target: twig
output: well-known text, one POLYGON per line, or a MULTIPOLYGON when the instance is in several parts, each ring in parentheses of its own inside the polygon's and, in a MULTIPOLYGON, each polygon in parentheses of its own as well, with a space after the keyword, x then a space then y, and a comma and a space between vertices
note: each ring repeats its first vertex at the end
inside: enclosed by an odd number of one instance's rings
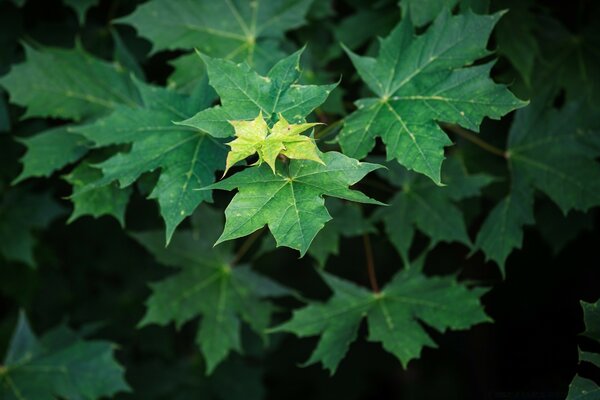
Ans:
POLYGON ((242 258, 250 249, 254 243, 261 235, 265 229, 264 227, 259 230, 254 232, 249 236, 245 240, 237 251, 233 260, 230 264, 232 266, 237 265, 242 258))
POLYGON ((315 139, 321 139, 329 134, 339 126, 343 121, 343 119, 341 119, 334 122, 325 128, 321 130, 314 135, 315 139))
POLYGON ((370 240, 369 235, 365 233, 363 236, 363 242, 365 250, 366 263, 369 280, 372 290, 376 293, 380 293, 379 285, 376 278, 374 261, 372 249, 370 240))
POLYGON ((506 159, 508 158, 507 152, 501 149, 486 142, 468 130, 454 124, 443 124, 442 126, 447 130, 469 141, 483 149, 491 153, 506 159))

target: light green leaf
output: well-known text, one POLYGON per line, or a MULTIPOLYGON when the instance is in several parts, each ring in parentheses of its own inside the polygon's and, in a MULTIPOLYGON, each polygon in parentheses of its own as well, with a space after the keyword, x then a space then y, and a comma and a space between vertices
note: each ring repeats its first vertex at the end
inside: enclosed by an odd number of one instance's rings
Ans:
POLYGON ((123 228, 125 225, 125 213, 127 204, 131 194, 131 187, 120 189, 116 182, 91 188, 87 185, 92 185, 102 178, 102 173, 99 169, 95 168, 85 162, 78 165, 72 172, 65 176, 65 180, 71 184, 73 188, 73 192, 71 197, 74 207, 72 213, 67 222, 69 223, 84 215, 89 215, 95 218, 105 215, 113 216, 120 224, 123 228))
POLYGON ((8 74, 0 78, 0 84, 6 88, 12 102, 28 108, 23 118, 34 117, 52 117, 79 120, 108 113, 121 104, 136 108, 139 102, 137 91, 127 72, 117 66, 93 57, 84 51, 80 46, 74 49, 43 48, 38 50, 25 45, 25 55, 26 61, 13 67, 8 74))
POLYGON ((220 215, 204 208, 199 216, 201 227, 199 232, 188 230, 175 234, 169 247, 165 248, 159 232, 138 233, 133 235, 144 247, 154 254, 160 263, 180 269, 180 271, 164 280, 151 285, 153 293, 147 302, 148 310, 140 324, 145 325, 153 323, 165 325, 172 321, 178 326, 198 316, 202 316, 196 340, 207 362, 207 373, 211 373, 217 365, 225 359, 231 351, 242 352, 241 337, 242 322, 247 323, 257 334, 263 336, 275 307, 264 298, 290 295, 292 292, 267 278, 254 272, 247 266, 233 266, 229 265, 233 257, 231 246, 212 247, 222 223, 220 215))
POLYGON ((238 64, 222 59, 214 59, 204 55, 200 55, 207 66, 210 83, 215 89, 221 99, 221 105, 200 112, 189 119, 183 121, 178 124, 202 130, 215 137, 226 137, 233 136, 234 129, 228 121, 253 119, 261 112, 269 126, 273 125, 279 113, 286 119, 294 123, 302 122, 309 113, 324 102, 337 84, 327 85, 301 85, 297 83, 300 76, 299 60, 303 50, 299 51, 279 61, 269 72, 266 77, 259 75, 246 64, 238 64))
POLYGON ((423 347, 437 347, 421 324, 424 324, 438 331, 467 329, 476 324, 490 320, 484 312, 479 300, 485 291, 481 289, 470 290, 450 277, 427 277, 415 269, 401 270, 383 289, 380 293, 373 293, 348 281, 343 280, 327 273, 321 273, 323 278, 334 293, 326 303, 313 303, 299 310, 295 311, 291 320, 273 329, 274 332, 284 331, 291 332, 300 337, 321 335, 316 348, 305 365, 320 362, 333 374, 348 350, 349 345, 356 340, 359 326, 363 318, 367 319, 369 330, 368 340, 381 343, 385 350, 396 356, 405 368, 409 361, 419 357, 423 347))
POLYGON ((110 397, 119 392, 128 391, 129 387, 125 381, 123 368, 115 361, 114 354, 115 344, 97 340, 83 340, 74 332, 63 326, 50 331, 38 341, 30 328, 25 316, 21 314, 5 358, 4 365, 0 366, 0 397, 5 400, 54 400, 58 398, 79 399, 96 399, 110 397))
POLYGON ((290 160, 289 166, 278 163, 276 175, 265 165, 252 167, 208 187, 207 189, 238 190, 225 212, 227 218, 224 230, 217 243, 245 236, 267 225, 277 242, 277 246, 284 246, 299 250, 304 255, 316 235, 331 218, 324 205, 323 195, 364 203, 381 204, 359 192, 347 188, 363 178, 366 174, 382 167, 376 164, 362 163, 336 152, 329 152, 321 155, 324 165, 312 161, 290 160))
POLYGON ((82 135, 99 147, 116 144, 133 143, 129 153, 119 153, 95 166, 102 170, 103 177, 92 185, 89 189, 104 185, 117 180, 121 187, 128 187, 144 173, 160 169, 160 178, 149 197, 158 200, 163 218, 166 224, 167 243, 175 229, 184 218, 190 215, 201 202, 212 200, 211 192, 194 190, 208 185, 213 182, 216 170, 224 168, 226 151, 224 145, 205 133, 185 126, 175 125, 172 121, 192 115, 194 111, 207 107, 206 100, 182 95, 170 90, 136 82, 144 105, 138 108, 120 107, 113 113, 88 125, 73 128, 73 131, 82 135))
POLYGON ((387 165, 389 169, 380 173, 395 185, 402 189, 391 201, 390 207, 382 208, 377 211, 376 220, 383 221, 387 235, 398 251, 407 265, 409 261, 408 253, 413 240, 414 234, 417 229, 429 236, 431 241, 429 245, 432 247, 441 241, 462 243, 470 247, 471 241, 468 235, 462 211, 457 206, 457 201, 467 198, 480 195, 480 190, 492 182, 493 178, 487 175, 481 174, 469 175, 460 161, 455 158, 450 158, 444 165, 442 176, 448 186, 440 187, 421 175, 411 173, 396 163, 391 163, 387 165))
POLYGON ((82 136, 69 131, 70 126, 66 125, 46 130, 39 134, 18 140, 28 148, 25 154, 20 160, 23 165, 23 169, 19 176, 15 179, 14 184, 31 177, 48 177, 54 172, 61 169, 65 166, 78 160, 87 153, 89 143, 87 139, 82 136))
POLYGON ((14 189, 4 193, 0 206, 0 254, 7 260, 23 262, 33 268, 35 264, 33 253, 35 242, 34 232, 43 229, 64 211, 54 200, 50 194, 39 194, 28 193, 18 189, 14 189))
POLYGON ((319 157, 317 148, 312 138, 300 134, 319 123, 290 124, 281 114, 278 120, 270 130, 265 121, 261 112, 253 121, 229 121, 234 128, 236 139, 226 144, 231 148, 227 156, 225 174, 231 166, 258 152, 259 162, 266 162, 275 174, 275 164, 277 157, 281 154, 290 159, 304 159, 324 163, 319 157))
POLYGON ((503 85, 495 84, 489 77, 492 63, 467 67, 482 57, 489 55, 486 46, 491 31, 502 14, 479 16, 468 10, 466 14, 453 16, 446 11, 441 13, 425 33, 416 36, 409 20, 405 18, 380 45, 379 58, 362 57, 346 50, 360 76, 377 97, 362 99, 356 102, 358 109, 347 118, 338 139, 345 154, 357 158, 364 158, 374 147, 376 137, 381 137, 386 147, 388 159, 396 159, 407 168, 427 175, 437 184, 441 184, 440 173, 445 147, 452 143, 436 122, 441 121, 458 124, 472 130, 477 131, 484 117, 498 119, 510 111, 527 104, 515 98, 503 85))

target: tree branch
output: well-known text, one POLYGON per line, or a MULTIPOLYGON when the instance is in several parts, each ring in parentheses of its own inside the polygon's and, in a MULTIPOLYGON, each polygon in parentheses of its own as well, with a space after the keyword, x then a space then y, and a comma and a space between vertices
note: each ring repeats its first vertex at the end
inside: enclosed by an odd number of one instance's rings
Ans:
POLYGON ((365 250, 366 263, 369 280, 372 290, 376 293, 380 293, 380 291, 375 272, 375 267, 372 249, 370 240, 369 235, 365 233, 363 236, 363 242, 365 250))
POLYGON ((507 152, 501 149, 486 142, 470 131, 455 124, 442 124, 442 127, 446 130, 451 132, 471 142, 481 148, 495 155, 499 156, 503 158, 508 159, 507 152))

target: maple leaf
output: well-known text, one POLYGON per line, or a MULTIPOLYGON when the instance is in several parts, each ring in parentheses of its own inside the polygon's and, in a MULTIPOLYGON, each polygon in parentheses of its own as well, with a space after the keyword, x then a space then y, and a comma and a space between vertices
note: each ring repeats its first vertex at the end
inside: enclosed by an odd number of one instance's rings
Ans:
POLYGON ((411 173, 396 163, 388 163, 388 169, 380 173, 393 184, 402 189, 390 202, 390 206, 377 210, 375 219, 384 223, 387 235, 402 257, 404 262, 408 264, 408 254, 416 228, 431 238, 430 248, 441 241, 451 242, 456 241, 471 247, 472 243, 468 235, 462 211, 458 208, 456 203, 463 199, 480 195, 480 190, 493 181, 492 177, 482 174, 469 175, 460 161, 455 158, 451 158, 444 163, 442 175, 448 186, 440 187, 436 185, 429 179, 419 174, 411 173))
POLYGON ((24 45, 26 62, 12 67, 11 71, 0 79, 0 84, 8 90, 12 102, 28 108, 23 118, 36 117, 53 117, 73 119, 78 121, 111 112, 117 106, 124 105, 135 107, 139 105, 138 93, 128 73, 117 66, 94 57, 87 53, 78 44, 77 48, 68 50, 53 48, 34 49, 24 45))
POLYGON ((333 374, 348 350, 349 345, 356 340, 360 323, 366 317, 369 327, 368 341, 381 342, 384 349, 396 356, 405 368, 410 360, 418 358, 424 346, 435 347, 435 343, 426 332, 421 323, 442 332, 448 329, 467 329, 476 324, 489 321, 479 300, 486 290, 480 289, 470 289, 449 277, 428 277, 422 274, 417 267, 399 271, 380 293, 374 293, 353 283, 323 272, 321 276, 334 293, 326 303, 316 302, 294 312, 290 320, 272 329, 272 332, 290 332, 300 337, 321 335, 316 348, 304 365, 309 365, 319 362, 333 374))
POLYGON ((143 106, 134 108, 120 107, 111 114, 88 125, 73 127, 72 131, 81 135, 99 147, 117 144, 132 143, 131 150, 127 153, 119 153, 94 166, 102 171, 102 178, 77 192, 82 194, 115 181, 119 182, 121 188, 128 187, 144 173, 160 169, 159 179, 149 197, 158 200, 161 210, 161 214, 166 224, 166 238, 168 242, 178 224, 186 217, 190 215, 201 202, 212 200, 211 192, 193 189, 206 186, 214 181, 215 171, 225 167, 225 145, 203 132, 180 125, 175 125, 172 121, 193 114, 197 109, 205 108, 209 103, 209 99, 187 96, 167 89, 156 87, 136 81, 136 85, 142 98, 143 106))
POLYGON ((275 174, 275 163, 279 153, 290 159, 304 159, 323 163, 318 154, 317 148, 313 140, 307 136, 299 135, 303 132, 319 124, 320 123, 290 124, 281 114, 272 129, 268 128, 261 111, 253 121, 229 121, 235 130, 236 139, 226 144, 232 149, 227 155, 225 174, 229 168, 238 162, 256 153, 259 155, 259 163, 263 161, 267 163, 275 174))
POLYGON ((82 136, 69 131, 71 127, 68 125, 56 127, 44 131, 31 137, 23 138, 19 138, 18 141, 25 145, 27 149, 25 154, 20 161, 23 165, 23 169, 19 175, 13 182, 15 184, 32 177, 48 177, 54 172, 71 163, 75 162, 85 155, 89 149, 89 142, 82 136))
POLYGON ((124 228, 125 224, 125 211, 132 191, 130 187, 119 189, 117 182, 113 182, 106 185, 95 185, 103 176, 100 170, 92 166, 87 162, 82 162, 63 178, 73 186, 73 192, 70 198, 74 205, 73 210, 67 222, 69 223, 84 215, 89 215, 96 218, 105 215, 112 215, 124 228))
POLYGON ((231 247, 226 245, 216 248, 212 246, 222 224, 222 216, 206 208, 199 210, 197 218, 201 225, 201 235, 191 230, 176 233, 169 247, 165 248, 159 232, 136 233, 133 236, 164 265, 179 268, 179 272, 164 280, 151 285, 153 293, 147 302, 148 311, 140 323, 142 326, 153 323, 164 325, 172 321, 178 326, 198 316, 202 317, 196 339, 207 362, 207 372, 211 373, 218 364, 226 358, 231 351, 241 352, 241 329, 242 321, 246 322, 257 334, 264 337, 264 331, 270 322, 270 317, 275 307, 264 298, 291 295, 292 291, 253 271, 247 266, 230 266, 233 259, 231 247))
POLYGON ((90 8, 98 5, 99 0, 63 0, 63 2, 74 10, 77 15, 78 21, 80 25, 83 25, 85 21, 85 17, 87 12, 90 8))
POLYGON ((386 147, 388 159, 396 159, 407 168, 428 175, 435 183, 440 184, 440 170, 444 155, 444 147, 452 143, 436 122, 441 121, 458 124, 476 132, 484 117, 498 119, 510 111, 528 104, 517 99, 503 85, 495 84, 489 77, 491 63, 469 67, 475 60, 488 55, 486 44, 491 31, 502 14, 479 16, 469 11, 463 15, 452 16, 444 10, 423 35, 415 36, 410 20, 405 17, 388 37, 380 41, 379 58, 362 57, 346 50, 359 74, 368 86, 378 97, 358 100, 356 104, 358 109, 346 118, 339 140, 344 153, 355 158, 364 158, 373 147, 377 136, 381 137, 386 147))
MULTIPOLYGON (((592 380, 576 375, 569 386, 567 400, 596 400, 600 394, 600 386, 592 380)), ((591 303, 581 302, 584 315, 584 320, 586 329, 583 335, 599 343, 600 345, 600 300, 595 303, 591 303)), ((593 364, 600 369, 600 354, 591 352, 586 352, 579 349, 579 355, 580 361, 585 361, 593 364)))
POLYGON ((354 203, 342 201, 335 198, 326 198, 326 206, 332 218, 317 235, 309 247, 308 254, 315 258, 318 264, 323 267, 330 255, 335 255, 339 254, 339 245, 341 237, 354 237, 368 233, 375 233, 375 228, 370 220, 363 215, 360 205, 354 203))
POLYGON ((35 242, 34 232, 46 227, 50 222, 62 214, 63 210, 50 194, 40 194, 28 193, 21 189, 15 189, 2 194, 2 199, 0 203, 0 254, 7 260, 22 262, 33 268, 35 264, 33 253, 35 242))
POLYGON ((364 203, 377 204, 381 203, 368 197, 362 193, 347 188, 363 178, 367 173, 383 167, 375 164, 362 163, 336 152, 328 152, 321 155, 324 164, 301 160, 290 160, 288 169, 278 163, 276 175, 265 165, 251 167, 204 189, 239 190, 225 211, 226 221, 224 231, 215 244, 248 235, 267 224, 278 245, 300 250, 301 256, 305 254, 315 236, 331 218, 324 205, 323 195, 364 203))
POLYGON ((460 0, 401 0, 399 4, 402 10, 402 14, 405 16, 409 16, 412 22, 417 26, 422 26, 432 21, 444 10, 451 10, 460 0))
MULTIPOLYGON (((135 27, 139 34, 152 42, 153 52, 162 50, 191 49, 195 48, 208 55, 238 62, 246 62, 260 72, 266 72, 269 68, 286 55, 281 49, 281 44, 285 43, 284 33, 305 23, 304 18, 313 0, 260 0, 239 2, 228 0, 185 0, 174 2, 167 0, 154 0, 139 6, 133 14, 118 20, 118 22, 130 24, 135 27)), ((202 63, 193 53, 174 60, 175 72, 171 80, 179 86, 191 85, 201 77, 202 63)))
POLYGON ((519 248, 522 242, 522 226, 534 223, 533 210, 534 188, 544 192, 566 214, 572 209, 584 211, 600 204, 600 166, 596 160, 600 153, 600 148, 597 144, 597 139, 600 128, 587 106, 579 102, 569 102, 559 110, 547 106, 552 98, 548 92, 528 107, 517 112, 509 134, 506 153, 511 166, 511 192, 491 211, 477 236, 476 245, 483 250, 487 258, 495 261, 504 272, 505 260, 514 248, 519 248))
POLYGON ((233 136, 235 131, 229 121, 254 119, 261 112, 269 126, 274 123, 280 113, 285 119, 294 123, 304 122, 306 116, 325 101, 337 84, 323 85, 301 85, 297 83, 300 76, 299 60, 303 50, 302 49, 281 60, 268 72, 267 76, 261 76, 253 70, 246 63, 238 64, 222 59, 214 59, 204 55, 200 55, 206 64, 210 83, 221 99, 221 105, 201 111, 189 119, 179 122, 179 124, 195 128, 206 132, 215 137, 222 138, 233 136))
POLYGON ((84 340, 77 334, 64 326, 60 326, 47 333, 40 339, 36 338, 30 327, 25 315, 21 313, 2 366, 0 366, 0 398, 7 400, 54 400, 58 397, 62 398, 77 399, 81 398, 92 399, 111 397, 116 393, 130 390, 124 379, 124 370, 114 359, 115 344, 97 340, 84 340))

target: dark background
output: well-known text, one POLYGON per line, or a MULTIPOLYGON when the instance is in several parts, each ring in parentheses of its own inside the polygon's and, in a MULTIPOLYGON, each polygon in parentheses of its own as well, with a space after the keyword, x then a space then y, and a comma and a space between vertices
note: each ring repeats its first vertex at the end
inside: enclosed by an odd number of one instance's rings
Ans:
MULTIPOLYGON (((600 242, 600 217, 593 212, 581 217, 589 220, 589 228, 580 232, 558 252, 537 227, 526 228, 523 249, 515 252, 508 259, 504 281, 494 263, 486 263, 480 251, 469 258, 468 249, 459 245, 439 244, 428 257, 427 273, 460 273, 461 278, 479 280, 491 287, 483 299, 486 311, 496 323, 479 325, 467 332, 432 333, 440 348, 424 350, 420 359, 411 362, 406 370, 377 344, 358 339, 333 378, 319 366, 297 368, 311 353, 316 339, 297 339, 291 336, 276 337, 268 356, 250 351, 244 362, 263 373, 267 399, 563 399, 575 372, 600 382, 600 373, 587 364, 578 366, 577 345, 600 350, 577 335, 584 330, 580 300, 595 302, 600 296, 600 263, 597 255, 600 242)), ((4 353, 19 309, 26 309, 35 331, 40 333, 66 320, 75 327, 99 321, 103 324, 96 336, 119 343, 118 359, 127 366, 127 380, 138 393, 117 396, 124 399, 210 398, 211 384, 203 376, 202 361, 194 344, 195 323, 188 323, 179 333, 172 327, 135 329, 145 310, 144 303, 150 292, 147 284, 167 275, 168 270, 162 267, 124 232, 115 220, 105 217, 96 220, 86 216, 66 226, 69 203, 64 199, 65 215, 39 234, 39 244, 36 248, 37 270, 0 260, 0 353, 4 353)), ((79 27, 74 12, 56 0, 29 1, 21 8, 0 0, 0 75, 6 73, 10 64, 23 60, 19 40, 72 48, 75 37, 80 37, 88 51, 108 59, 112 53, 112 42, 106 21, 132 12, 136 1, 105 0, 89 11, 84 27, 79 27)), ((279 250, 255 260, 258 268, 291 287, 300 289, 309 297, 327 297, 327 290, 315 275, 310 257, 298 261, 296 252, 279 250)), ((167 62, 179 53, 169 52, 145 58, 150 46, 131 27, 119 26, 119 32, 141 61, 149 80, 163 85, 171 70, 167 62)), ((597 5, 584 1, 545 1, 545 11, 574 32, 596 22, 597 5)), ((330 259, 328 270, 367 285, 361 238, 343 240, 340 255, 330 259)), ((131 230, 161 227, 157 207, 137 192, 128 209, 126 227, 131 230)), ((25 149, 8 135, 0 135, 1 180, 5 186, 19 171, 18 159, 25 149)), ((384 283, 401 264, 397 254, 382 235, 372 237, 379 280, 384 283)), ((37 192, 51 190, 58 199, 69 195, 69 187, 57 177, 47 180, 28 180, 24 185, 37 192)), ((14 133, 22 137, 62 121, 30 120, 16 124, 14 133)), ((244 377, 224 368, 214 377, 236 386, 244 377)), ((347 72, 351 66, 344 57, 330 64, 330 72, 347 72)), ((501 59, 494 70, 499 78, 512 72, 506 60, 501 59)), ((550 227, 559 231, 569 228, 570 220, 554 218, 550 227)), ((551 207, 545 197, 536 202, 536 214, 541 215, 551 207)), ((340 19, 352 11, 343 1, 334 3, 340 19)), ((474 158, 486 156, 462 143, 465 152, 474 158)), ((474 234, 482 222, 475 219, 471 225, 474 234)), ((23 110, 11 106, 11 111, 16 119, 23 110)), ((487 139, 502 144, 504 139, 489 135, 487 139)), ((416 248, 425 246, 426 238, 418 238, 416 248)), ((348 101, 357 97, 349 84, 348 101)), ((487 128, 491 133, 510 121, 487 128)), ((381 195, 365 187, 366 194, 381 195)), ((249 348, 255 339, 248 334, 249 348)))

